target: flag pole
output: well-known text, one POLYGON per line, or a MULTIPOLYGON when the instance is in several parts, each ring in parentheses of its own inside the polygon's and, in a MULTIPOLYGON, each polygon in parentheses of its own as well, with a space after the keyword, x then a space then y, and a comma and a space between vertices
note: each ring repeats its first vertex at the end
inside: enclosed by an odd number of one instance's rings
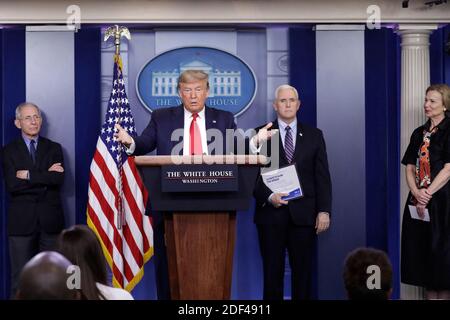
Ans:
POLYGON ((129 31, 128 28, 127 28, 123 26, 115 25, 106 29, 104 37, 104 42, 105 42, 111 37, 113 37, 116 51, 115 52, 116 55, 120 55, 120 49, 121 37, 125 37, 129 40, 131 40, 131 36, 129 31))
MULTIPOLYGON (((115 49, 114 65, 118 67, 116 71, 118 74, 122 72, 122 63, 120 55, 120 50, 121 38, 125 37, 129 40, 131 40, 131 36, 129 30, 123 26, 115 25, 106 29, 104 37, 104 42, 108 41, 109 37, 113 37, 114 41, 115 49)), ((123 204, 123 196, 122 178, 123 174, 122 157, 122 146, 123 145, 119 144, 118 157, 119 169, 118 188, 119 193, 118 206, 117 225, 118 229, 122 229, 122 227, 126 225, 126 218, 124 213, 123 204)), ((116 124, 120 124, 122 120, 119 112, 117 112, 118 116, 114 118, 116 124)))

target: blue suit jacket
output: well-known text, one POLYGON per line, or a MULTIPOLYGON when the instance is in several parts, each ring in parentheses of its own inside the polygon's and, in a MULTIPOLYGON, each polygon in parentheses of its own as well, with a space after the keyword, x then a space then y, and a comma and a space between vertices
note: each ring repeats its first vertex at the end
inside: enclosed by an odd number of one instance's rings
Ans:
MULTIPOLYGON (((136 146, 134 155, 142 155, 151 152, 156 149, 158 155, 170 155, 175 145, 182 143, 183 139, 182 135, 184 131, 181 131, 181 137, 176 141, 171 141, 171 137, 174 130, 179 129, 184 130, 184 108, 181 104, 180 106, 155 110, 152 114, 151 120, 140 136, 134 138, 136 146)), ((234 117, 232 113, 205 106, 205 112, 206 130, 213 129, 219 130, 224 136, 224 145, 226 129, 236 129, 236 125, 234 121, 234 117)), ((209 154, 213 153, 210 149, 209 154)), ((181 154, 182 156, 182 147, 181 154)))

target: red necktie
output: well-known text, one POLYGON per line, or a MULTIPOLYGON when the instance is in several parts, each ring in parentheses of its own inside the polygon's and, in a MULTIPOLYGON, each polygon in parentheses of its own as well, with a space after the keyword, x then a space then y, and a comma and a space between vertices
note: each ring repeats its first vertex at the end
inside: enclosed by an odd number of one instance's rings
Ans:
POLYGON ((192 119, 193 117, 190 127, 190 155, 201 155, 203 154, 202 150, 202 146, 200 132, 196 119, 197 119, 199 114, 196 113, 192 114, 192 119))

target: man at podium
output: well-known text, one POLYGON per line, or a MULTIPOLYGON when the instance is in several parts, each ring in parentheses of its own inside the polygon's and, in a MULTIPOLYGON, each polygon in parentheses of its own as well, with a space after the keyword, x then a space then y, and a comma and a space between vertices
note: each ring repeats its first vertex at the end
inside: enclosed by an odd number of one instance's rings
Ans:
MULTIPOLYGON (((182 72, 178 80, 178 93, 182 101, 181 105, 153 111, 151 120, 140 136, 132 138, 120 125, 116 125, 117 132, 115 136, 127 149, 128 155, 144 155, 156 149, 157 155, 171 155, 177 146, 182 143, 181 155, 208 155, 215 152, 208 144, 207 131, 211 129, 216 129, 222 133, 224 143, 227 129, 236 129, 233 113, 209 107, 205 105, 209 92, 208 74, 200 70, 187 70, 182 72), (175 130, 182 130, 181 141, 170 139, 175 130)), ((155 267, 158 299, 170 299, 170 293, 166 250, 164 240, 164 224, 162 212, 152 212, 154 233, 155 261, 155 267)))

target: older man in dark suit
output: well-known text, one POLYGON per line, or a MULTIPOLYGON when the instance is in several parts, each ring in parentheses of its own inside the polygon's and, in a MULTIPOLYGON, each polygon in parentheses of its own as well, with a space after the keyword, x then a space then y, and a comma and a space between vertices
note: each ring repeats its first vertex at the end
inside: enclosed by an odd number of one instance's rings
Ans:
POLYGON ((20 271, 27 262, 40 251, 51 250, 54 246, 57 236, 64 226, 64 216, 60 196, 60 189, 64 179, 63 156, 61 145, 39 135, 42 124, 41 110, 33 103, 26 102, 19 105, 16 109, 15 126, 21 130, 21 136, 4 147, 2 154, 4 176, 7 190, 10 196, 10 201, 8 213, 8 234, 12 281, 11 286, 13 296, 17 287, 20 271))
MULTIPOLYGON (((209 92, 208 74, 199 70, 185 70, 178 79, 178 93, 182 101, 182 105, 157 110, 153 112, 150 122, 139 137, 132 138, 120 125, 115 125, 118 131, 115 135, 119 142, 125 145, 128 154, 141 155, 151 152, 156 149, 157 155, 169 155, 173 154, 190 155, 215 154, 225 154, 226 130, 236 130, 233 113, 212 108, 205 105, 209 92), (211 134, 221 133, 223 144, 212 143, 208 144, 211 134)), ((164 225, 161 212, 152 212, 153 219, 155 254, 155 264, 158 299, 170 299, 170 295, 166 251, 164 241, 164 225)))
POLYGON ((283 197, 288 195, 283 193, 273 193, 264 183, 261 176, 258 180, 254 192, 256 203, 255 222, 258 230, 260 249, 263 261, 264 281, 264 299, 273 300, 282 300, 284 293, 284 286, 285 254, 287 249, 292 273, 292 299, 310 299, 313 256, 317 234, 328 229, 330 223, 331 203, 331 182, 324 139, 322 133, 319 129, 308 126, 297 121, 297 113, 301 103, 296 89, 288 85, 281 85, 275 92, 276 97, 273 106, 277 114, 277 119, 263 127, 257 129, 258 133, 251 139, 250 146, 253 152, 259 152, 262 146, 267 142, 267 150, 271 150, 271 139, 278 139, 279 152, 275 154, 270 154, 272 161, 278 161, 281 167, 294 164, 296 169, 303 192, 303 197, 286 201, 283 197))

